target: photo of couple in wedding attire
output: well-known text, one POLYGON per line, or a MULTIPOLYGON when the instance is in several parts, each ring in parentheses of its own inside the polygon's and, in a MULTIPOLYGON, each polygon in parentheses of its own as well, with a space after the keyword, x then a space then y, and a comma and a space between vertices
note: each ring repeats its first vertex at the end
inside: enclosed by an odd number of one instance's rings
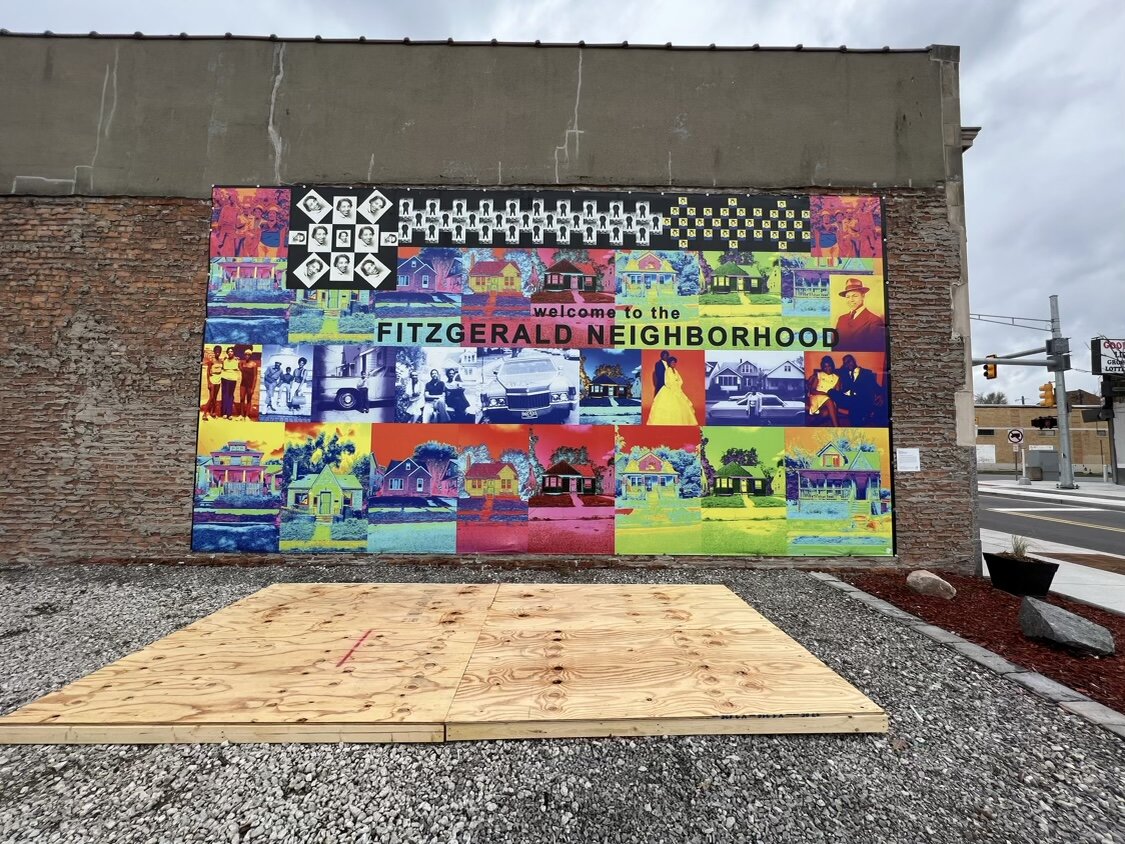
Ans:
POLYGON ((698 424, 696 405, 688 394, 695 385, 690 383, 688 392, 684 390, 685 379, 680 359, 667 351, 662 351, 652 370, 653 397, 647 419, 647 425, 693 425, 698 424))

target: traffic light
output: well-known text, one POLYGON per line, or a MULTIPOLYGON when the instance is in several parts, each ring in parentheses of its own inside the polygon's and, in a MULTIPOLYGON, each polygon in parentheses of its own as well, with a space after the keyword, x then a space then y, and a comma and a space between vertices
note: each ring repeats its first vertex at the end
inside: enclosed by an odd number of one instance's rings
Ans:
MULTIPOLYGON (((989 380, 995 379, 997 376, 997 365, 993 363, 984 364, 984 377, 989 380)), ((998 357, 995 355, 988 355, 987 357, 993 358, 998 357)))
POLYGON ((1040 392, 1041 400, 1039 404, 1046 407, 1052 407, 1056 406, 1054 385, 1049 382, 1040 387, 1040 392))

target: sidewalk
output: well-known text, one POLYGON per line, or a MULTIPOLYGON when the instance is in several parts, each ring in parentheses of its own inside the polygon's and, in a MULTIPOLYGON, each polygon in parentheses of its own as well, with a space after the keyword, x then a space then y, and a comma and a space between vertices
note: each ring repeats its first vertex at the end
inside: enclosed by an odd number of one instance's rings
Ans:
POLYGON ((978 489, 982 492, 991 492, 1047 500, 1063 501, 1074 504, 1099 503, 1113 507, 1125 507, 1125 486, 1104 482, 1099 479, 1083 479, 1076 481, 1078 489, 1072 490, 1058 489, 1056 481, 1031 481, 1029 485, 1020 486, 1015 478, 1010 476, 978 476, 978 489))
MULTIPOLYGON (((1053 558, 1051 554, 1089 554, 1125 560, 1125 555, 1101 552, 1038 539, 1028 538, 1029 550, 1034 557, 1059 563, 1059 569, 1052 583, 1051 591, 1100 607, 1125 614, 1125 575, 1053 558)), ((1077 482, 1079 490, 1059 490, 1054 481, 1032 481, 1030 486, 1019 486, 1014 478, 989 478, 982 476, 977 480, 980 492, 995 492, 1048 502, 1064 502, 1077 505, 1100 505, 1115 508, 1125 507, 1125 487, 1095 479, 1083 479, 1077 482)), ((988 552, 1009 551, 1011 546, 1011 534, 995 530, 981 529, 982 550, 988 552)))

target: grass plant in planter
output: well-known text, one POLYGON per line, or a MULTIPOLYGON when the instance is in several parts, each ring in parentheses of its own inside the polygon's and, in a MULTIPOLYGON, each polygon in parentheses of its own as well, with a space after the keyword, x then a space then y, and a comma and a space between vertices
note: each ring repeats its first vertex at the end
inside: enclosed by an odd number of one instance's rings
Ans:
POLYGON ((1058 569, 1058 564, 1034 559, 1027 555, 1028 541, 1026 537, 1014 535, 1011 538, 1011 550, 998 553, 983 552, 983 556, 993 587, 1016 595, 1041 597, 1047 595, 1054 576, 1058 569))

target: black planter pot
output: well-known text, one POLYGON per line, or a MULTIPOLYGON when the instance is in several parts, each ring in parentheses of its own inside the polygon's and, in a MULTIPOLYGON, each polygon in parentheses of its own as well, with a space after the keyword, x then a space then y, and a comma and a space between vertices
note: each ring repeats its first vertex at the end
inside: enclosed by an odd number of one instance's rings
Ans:
POLYGON ((1057 563, 1026 559, 1021 560, 986 552, 983 555, 993 587, 1015 595, 1040 597, 1047 595, 1053 578, 1059 567, 1057 563))

